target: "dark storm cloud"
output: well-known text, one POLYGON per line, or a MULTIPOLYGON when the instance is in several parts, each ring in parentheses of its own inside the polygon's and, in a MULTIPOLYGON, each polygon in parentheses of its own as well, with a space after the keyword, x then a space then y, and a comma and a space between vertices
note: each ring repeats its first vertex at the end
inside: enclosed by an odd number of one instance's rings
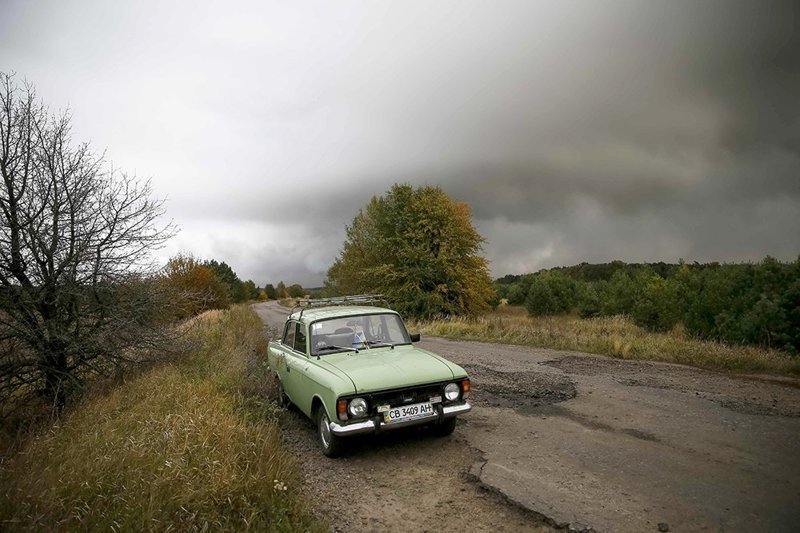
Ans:
MULTIPOLYGON (((600 32, 574 45, 567 57, 587 71, 567 73, 577 84, 545 95, 552 107, 543 109, 535 82, 503 102, 495 115, 470 131, 469 149, 462 152, 458 161, 440 160, 396 173, 404 180, 440 183, 453 196, 469 202, 488 242, 487 248, 497 274, 581 261, 634 260, 754 260, 770 253, 789 260, 800 252, 800 136, 800 66, 796 8, 788 4, 724 5, 672 3, 656 7, 636 5, 618 34, 600 32)), ((465 134, 451 130, 452 136, 463 139, 465 134)))
POLYGON ((68 8, 60 2, 29 9, 28 3, 13 3, 0 22, 0 61, 33 80, 50 102, 56 94, 72 105, 78 132, 106 147, 122 167, 153 175, 157 189, 170 196, 169 211, 185 229, 174 246, 228 261, 240 274, 261 283, 282 280, 316 286, 341 247, 345 226, 373 195, 383 194, 395 182, 441 185, 453 198, 470 203, 495 275, 584 261, 631 260, 756 260, 768 254, 791 260, 800 250, 800 28, 796 4, 786 2, 678 1, 618 1, 606 2, 431 2, 316 4, 312 7, 260 2, 226 12, 210 4, 123 6, 99 2, 68 8))

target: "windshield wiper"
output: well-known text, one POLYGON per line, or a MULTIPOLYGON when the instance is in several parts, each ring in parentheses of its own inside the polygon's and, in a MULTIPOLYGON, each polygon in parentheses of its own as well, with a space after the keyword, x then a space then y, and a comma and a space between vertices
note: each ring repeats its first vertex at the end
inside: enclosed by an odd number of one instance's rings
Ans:
POLYGON ((351 347, 340 346, 332 345, 329 345, 318 348, 316 352, 319 352, 331 350, 335 350, 352 351, 356 353, 360 353, 358 349, 351 347))
POLYGON ((387 346, 391 348, 392 349, 394 349, 394 344, 381 341, 373 340, 368 340, 364 343, 371 347, 374 346, 387 346))

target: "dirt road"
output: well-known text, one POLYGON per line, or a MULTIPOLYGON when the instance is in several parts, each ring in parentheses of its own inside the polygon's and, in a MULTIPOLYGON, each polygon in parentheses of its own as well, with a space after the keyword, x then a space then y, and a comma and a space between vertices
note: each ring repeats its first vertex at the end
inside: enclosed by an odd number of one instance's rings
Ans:
MULTIPOLYGON (((349 457, 330 461, 317 452, 312 426, 296 411, 287 413, 283 425, 287 441, 301 459, 310 495, 336 531, 431 531, 455 526, 468 531, 550 530, 552 524, 577 530, 621 531, 797 531, 800 520, 800 387, 798 382, 774 383, 666 364, 623 361, 598 356, 492 344, 450 341, 425 338, 418 346, 440 353, 469 370, 473 383, 473 411, 461 419, 452 438, 434 439, 418 431, 359 440, 349 457)), ((273 303, 253 306, 270 327, 281 327, 287 312, 273 303)))

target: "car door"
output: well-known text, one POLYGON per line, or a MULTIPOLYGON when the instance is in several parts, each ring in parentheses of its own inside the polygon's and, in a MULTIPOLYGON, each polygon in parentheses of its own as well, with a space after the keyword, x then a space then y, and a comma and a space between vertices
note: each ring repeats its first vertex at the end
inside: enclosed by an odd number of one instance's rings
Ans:
POLYGON ((276 349, 279 350, 284 364, 279 364, 277 370, 280 379, 283 387, 286 394, 294 404, 300 406, 302 402, 300 383, 302 383, 301 374, 307 367, 308 360, 305 354, 301 353, 296 350, 296 341, 298 328, 303 327, 300 323, 292 320, 286 323, 281 343, 276 349))
POLYGON ((278 372, 283 388, 290 400, 304 413, 309 414, 311 409, 311 400, 314 392, 309 390, 310 385, 308 374, 310 363, 308 356, 308 343, 304 325, 298 321, 292 320, 287 323, 284 332, 282 345, 286 363, 284 373, 278 372))
POLYGON ((295 327, 293 350, 293 361, 295 366, 291 368, 293 373, 292 380, 292 386, 297 393, 295 404, 300 410, 309 416, 312 416, 311 410, 311 406, 315 392, 318 392, 318 384, 311 378, 314 371, 315 363, 309 356, 309 344, 307 340, 306 326, 298 321, 295 327))

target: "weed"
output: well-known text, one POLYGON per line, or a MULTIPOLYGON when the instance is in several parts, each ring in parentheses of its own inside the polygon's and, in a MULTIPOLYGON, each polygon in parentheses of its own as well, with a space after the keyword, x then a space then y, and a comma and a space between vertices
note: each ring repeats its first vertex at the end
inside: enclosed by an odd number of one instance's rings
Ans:
POLYGON ((450 338, 533 346, 561 350, 590 352, 625 359, 649 360, 684 364, 709 369, 744 372, 759 372, 792 375, 800 375, 800 359, 778 351, 749 346, 731 346, 716 342, 696 340, 688 337, 680 325, 665 333, 654 333, 637 326, 623 316, 601 317, 583 319, 569 315, 541 317, 527 317, 523 307, 501 306, 496 312, 474 319, 452 319, 417 323, 414 327, 425 334, 450 338))
POLYGON ((266 345, 259 319, 246 306, 235 306, 229 311, 212 311, 197 319, 190 334, 196 336, 196 347, 177 361, 151 369, 107 393, 90 398, 42 432, 28 439, 0 468, 3 491, 0 497, 0 529, 81 530, 244 530, 293 531, 322 529, 307 509, 296 464, 281 442, 275 406, 262 395, 267 371, 264 365, 266 345))

